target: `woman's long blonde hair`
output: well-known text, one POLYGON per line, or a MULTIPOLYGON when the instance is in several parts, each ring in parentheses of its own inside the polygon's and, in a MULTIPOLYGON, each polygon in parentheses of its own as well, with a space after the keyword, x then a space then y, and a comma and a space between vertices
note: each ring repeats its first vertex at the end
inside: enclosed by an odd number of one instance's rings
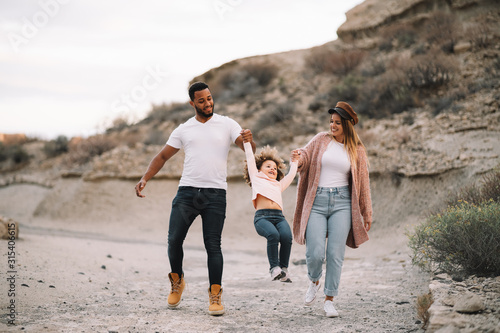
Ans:
MULTIPOLYGON (((353 123, 349 120, 340 117, 343 131, 344 135, 344 141, 343 143, 349 157, 351 163, 356 170, 358 158, 358 146, 361 146, 366 149, 364 145, 358 135, 354 127, 353 123)), ((335 139, 330 130, 330 135, 333 140, 335 139)), ((332 115, 330 115, 331 120, 332 115)))

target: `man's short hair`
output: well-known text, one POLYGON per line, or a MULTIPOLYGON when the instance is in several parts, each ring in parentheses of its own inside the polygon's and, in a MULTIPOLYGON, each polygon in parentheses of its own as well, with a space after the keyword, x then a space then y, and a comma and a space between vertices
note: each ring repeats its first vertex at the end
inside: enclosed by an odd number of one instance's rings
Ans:
POLYGON ((194 96, 195 92, 203 90, 209 88, 207 84, 203 82, 196 82, 192 84, 191 84, 188 91, 189 92, 189 96, 191 101, 194 101, 194 96))

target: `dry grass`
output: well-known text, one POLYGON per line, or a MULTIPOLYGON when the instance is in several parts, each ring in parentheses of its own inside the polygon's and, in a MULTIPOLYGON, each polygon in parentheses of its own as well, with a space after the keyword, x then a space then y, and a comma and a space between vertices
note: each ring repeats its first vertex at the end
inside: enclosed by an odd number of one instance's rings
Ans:
POLYGON ((417 317, 422 320, 423 326, 421 328, 426 329, 429 322, 430 316, 429 311, 428 311, 434 301, 431 293, 429 293, 418 296, 416 301, 417 311, 417 317))

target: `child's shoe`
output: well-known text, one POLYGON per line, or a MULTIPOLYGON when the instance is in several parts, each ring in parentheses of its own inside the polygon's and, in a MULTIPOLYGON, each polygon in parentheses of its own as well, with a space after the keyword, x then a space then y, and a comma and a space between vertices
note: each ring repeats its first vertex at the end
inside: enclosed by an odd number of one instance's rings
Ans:
POLYGON ((272 280, 273 281, 280 280, 285 274, 279 266, 275 266, 277 267, 273 267, 270 271, 271 276, 272 280))
POLYGON ((282 282, 289 283, 293 282, 292 281, 289 275, 287 268, 283 267, 285 268, 282 268, 282 272, 284 273, 283 277, 279 280, 282 282))

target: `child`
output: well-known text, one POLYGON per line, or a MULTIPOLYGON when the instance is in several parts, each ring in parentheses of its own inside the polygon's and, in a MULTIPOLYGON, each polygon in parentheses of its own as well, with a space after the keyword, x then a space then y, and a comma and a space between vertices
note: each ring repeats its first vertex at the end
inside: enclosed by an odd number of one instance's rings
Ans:
POLYGON ((273 149, 268 146, 262 149, 260 153, 254 156, 250 142, 244 142, 246 158, 245 175, 246 182, 252 187, 252 201, 256 211, 254 219, 254 225, 258 234, 267 239, 267 253, 270 266, 270 273, 273 281, 279 280, 283 282, 292 282, 288 273, 288 266, 292 243, 292 234, 289 225, 282 212, 283 206, 281 193, 290 185, 296 175, 297 169, 298 154, 292 152, 290 172, 284 177, 282 170, 285 166, 282 159, 278 155, 277 150, 273 149), (279 242, 282 245, 278 251, 279 242))

